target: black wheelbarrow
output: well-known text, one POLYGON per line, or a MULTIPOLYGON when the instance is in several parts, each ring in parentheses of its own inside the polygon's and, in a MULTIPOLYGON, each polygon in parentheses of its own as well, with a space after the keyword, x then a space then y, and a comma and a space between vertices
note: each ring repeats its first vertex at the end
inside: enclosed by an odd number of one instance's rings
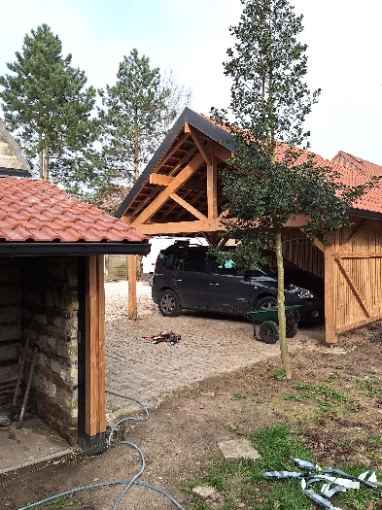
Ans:
MULTIPOLYGON (((254 336, 256 339, 268 344, 273 344, 277 342, 279 336, 278 315, 278 307, 273 307, 271 308, 254 310, 247 313, 253 321, 254 327, 254 336), (260 323, 259 332, 260 338, 257 337, 256 330, 256 323, 260 323)), ((288 306, 285 306, 286 314, 286 338, 292 338, 297 334, 298 328, 298 323, 300 316, 298 309, 303 305, 292 305, 288 306)))

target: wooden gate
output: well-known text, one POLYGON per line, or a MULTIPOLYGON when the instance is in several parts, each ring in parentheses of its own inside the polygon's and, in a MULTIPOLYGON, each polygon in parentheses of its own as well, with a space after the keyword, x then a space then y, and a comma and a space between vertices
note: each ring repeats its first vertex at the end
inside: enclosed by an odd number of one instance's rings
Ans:
POLYGON ((106 261, 106 280, 109 281, 123 280, 127 280, 128 276, 128 265, 127 261, 128 259, 127 255, 108 255, 106 261))
POLYGON ((325 307, 326 329, 326 342, 332 343, 336 341, 336 334, 362 326, 382 318, 382 226, 380 222, 368 219, 356 219, 353 226, 341 230, 333 235, 333 244, 325 250, 325 307))

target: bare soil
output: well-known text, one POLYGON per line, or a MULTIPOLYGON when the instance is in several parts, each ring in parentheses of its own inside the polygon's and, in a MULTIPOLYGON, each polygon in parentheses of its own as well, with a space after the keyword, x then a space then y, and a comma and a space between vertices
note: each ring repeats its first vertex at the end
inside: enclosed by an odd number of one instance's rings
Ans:
MULTIPOLYGON (((290 354, 294 375, 293 384, 278 379, 282 367, 278 356, 230 374, 213 377, 173 392, 156 408, 151 411, 150 419, 145 423, 128 422, 125 432, 126 439, 139 446, 145 455, 146 468, 139 480, 159 487, 171 494, 185 509, 190 508, 189 496, 181 489, 184 483, 204 475, 210 462, 221 455, 218 444, 222 440, 235 439, 239 435, 249 437, 258 429, 280 423, 301 429, 301 438, 313 451, 316 461, 325 465, 339 466, 343 462, 361 462, 377 469, 382 469, 381 451, 376 445, 381 446, 382 402, 382 369, 381 365, 382 345, 381 325, 377 324, 340 337, 340 349, 312 342, 290 354), (323 404, 324 387, 346 396, 341 402, 335 398, 323 404), (301 383, 311 383, 311 388, 316 388, 316 399, 301 391, 301 383)), ((92 458, 79 456, 65 463, 41 466, 35 472, 15 473, 0 480, 0 508, 17 508, 50 495, 79 486, 110 480, 129 479, 141 468, 139 454, 131 447, 116 440, 114 447, 103 454, 92 458)), ((118 509, 171 509, 176 507, 167 498, 149 489, 133 485, 121 503, 118 509)), ((90 490, 76 494, 81 502, 73 500, 71 508, 92 508, 96 510, 110 510, 123 487, 115 486, 90 490)))

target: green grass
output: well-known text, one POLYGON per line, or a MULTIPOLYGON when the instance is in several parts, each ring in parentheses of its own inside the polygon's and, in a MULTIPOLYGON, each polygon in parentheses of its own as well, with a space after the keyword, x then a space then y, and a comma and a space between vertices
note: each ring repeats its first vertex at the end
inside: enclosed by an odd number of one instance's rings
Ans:
MULTIPOLYGON (((302 443, 301 430, 294 430, 282 425, 276 425, 270 428, 263 428, 251 436, 252 445, 261 453, 262 457, 254 461, 243 459, 231 463, 220 458, 211 463, 207 474, 198 481, 194 480, 187 486, 182 487, 189 494, 190 504, 187 510, 233 510, 239 508, 237 504, 242 503, 244 508, 255 508, 259 510, 314 510, 314 505, 302 492, 299 480, 268 480, 263 477, 263 471, 294 471, 298 470, 290 458, 295 457, 313 462, 312 452, 302 443), (189 492, 191 488, 202 484, 212 486, 219 492, 219 499, 211 506, 189 492)), ((364 490, 355 490, 342 494, 335 495, 332 499, 333 506, 338 506, 345 510, 368 510, 375 507, 371 505, 377 501, 381 500, 382 494, 364 490)), ((369 468, 360 464, 335 466, 356 476, 369 468)), ((368 446, 377 447, 382 444, 382 435, 373 438, 368 446)), ((317 484, 313 489, 319 492, 322 484, 317 484)), ((348 399, 342 395, 340 398, 348 399)))
MULTIPOLYGON (((83 504, 81 499, 77 497, 73 497, 68 496, 54 500, 50 502, 40 505, 37 508, 40 510, 57 510, 75 508, 79 508, 83 504)), ((49 496, 45 496, 41 497, 40 500, 44 499, 49 496)), ((26 508, 29 508, 28 504, 26 508)))
POLYGON ((271 378, 278 380, 284 380, 286 376, 286 371, 284 370, 273 370, 271 373, 271 378))
POLYGON ((314 400, 318 405, 318 409, 313 418, 313 423, 320 424, 324 423, 326 419, 339 413, 340 415, 345 416, 350 412, 354 412, 358 409, 358 405, 355 399, 349 396, 347 393, 338 391, 328 385, 316 384, 309 382, 296 382, 293 386, 296 392, 284 395, 284 399, 299 402, 306 400, 314 400))
POLYGON ((238 392, 234 392, 233 395, 234 398, 238 400, 242 399, 246 399, 246 396, 238 392))

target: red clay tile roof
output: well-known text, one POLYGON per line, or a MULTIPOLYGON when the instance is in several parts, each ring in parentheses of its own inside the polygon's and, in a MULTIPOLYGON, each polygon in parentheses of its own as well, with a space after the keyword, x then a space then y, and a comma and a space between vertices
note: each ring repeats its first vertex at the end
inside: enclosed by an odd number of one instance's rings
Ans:
POLYGON ((352 168, 361 172, 365 174, 381 176, 382 174, 382 166, 376 164, 350 154, 343 151, 339 151, 332 159, 333 162, 338 163, 344 166, 352 168))
MULTIPOLYGON (((342 183, 351 186, 361 185, 367 183, 372 176, 382 176, 382 167, 351 155, 340 151, 332 160, 328 160, 314 153, 316 166, 331 167, 341 176, 340 179, 342 183), (347 158, 345 162, 343 158, 347 158)), ((374 187, 364 194, 362 198, 353 204, 353 209, 377 213, 382 214, 382 178, 374 187)), ((279 162, 285 153, 287 148, 286 144, 277 142, 276 151, 276 157, 279 162)), ((312 153, 305 150, 301 150, 301 154, 295 162, 296 165, 302 164, 308 160, 312 153)), ((204 114, 199 114, 205 119, 217 125, 228 132, 230 131, 227 127, 214 121, 204 114)))
POLYGON ((59 241, 64 242, 99 242, 103 241, 116 242, 128 241, 133 242, 141 242, 148 239, 137 231, 101 210, 74 197, 54 185, 42 180, 33 180, 26 178, 5 177, 0 179, 0 239, 10 242, 33 240, 39 242, 59 241))

